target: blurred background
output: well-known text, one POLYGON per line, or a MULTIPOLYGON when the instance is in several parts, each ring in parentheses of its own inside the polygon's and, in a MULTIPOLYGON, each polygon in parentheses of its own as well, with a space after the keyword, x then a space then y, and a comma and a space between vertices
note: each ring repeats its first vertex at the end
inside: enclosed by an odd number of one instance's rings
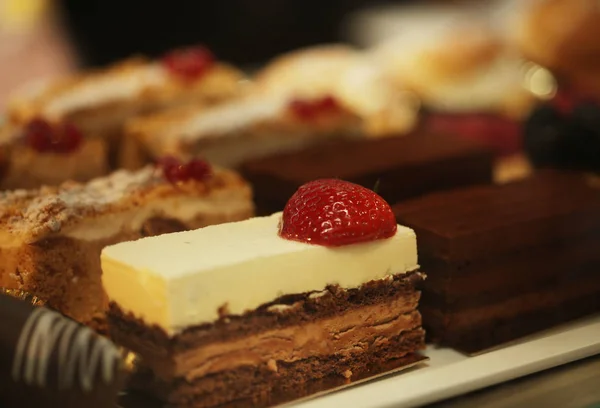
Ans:
POLYGON ((219 58, 244 67, 253 67, 282 52, 308 45, 336 41, 360 41, 353 24, 363 11, 413 3, 409 0, 232 0, 206 1, 176 0, 169 1, 149 0, 0 0, 0 102, 3 108, 7 93, 30 80, 59 75, 81 67, 103 66, 137 53, 155 56, 175 47, 199 42, 208 45, 219 58))

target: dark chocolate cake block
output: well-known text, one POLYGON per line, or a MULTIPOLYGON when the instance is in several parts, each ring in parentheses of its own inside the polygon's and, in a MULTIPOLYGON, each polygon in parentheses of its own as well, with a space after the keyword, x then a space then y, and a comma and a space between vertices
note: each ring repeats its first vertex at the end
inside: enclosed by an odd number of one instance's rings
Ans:
POLYGON ((254 185, 254 195, 258 213, 264 215, 282 210, 286 202, 298 187, 309 181, 321 178, 340 178, 370 188, 377 186, 378 193, 389 202, 395 202, 433 191, 475 184, 486 184, 492 182, 492 154, 480 144, 469 140, 431 133, 417 133, 402 137, 334 142, 297 152, 259 159, 245 163, 242 167, 242 173, 254 185))
POLYGON ((414 229, 417 233, 420 264, 427 274, 421 308, 425 327, 431 340, 469 352, 477 352, 572 319, 600 311, 600 183, 584 174, 544 171, 526 180, 501 186, 481 186, 434 194, 399 204, 394 208, 398 221, 414 229))

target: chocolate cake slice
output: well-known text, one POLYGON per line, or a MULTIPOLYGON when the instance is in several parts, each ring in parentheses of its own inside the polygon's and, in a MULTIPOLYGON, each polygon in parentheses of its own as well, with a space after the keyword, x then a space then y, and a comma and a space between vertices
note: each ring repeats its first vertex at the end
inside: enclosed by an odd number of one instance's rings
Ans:
POLYGON ((250 161, 243 165, 241 171, 254 187, 254 195, 258 214, 265 215, 282 210, 289 198, 300 185, 312 180, 331 177, 339 178, 371 188, 377 185, 377 191, 383 198, 392 203, 429 192, 474 184, 491 184, 493 168, 491 152, 478 143, 446 135, 418 132, 408 136, 335 142, 293 153, 289 153, 250 161))
MULTIPOLYGON (((392 210, 386 205, 390 216, 382 220, 385 208, 370 200, 360 186, 358 195, 346 189, 339 194, 331 190, 318 197, 321 205, 333 196, 340 211, 347 210, 334 227, 321 229, 302 226, 315 224, 305 219, 305 208, 258 218, 191 231, 152 237, 107 247, 102 254, 103 284, 111 302, 109 320, 112 338, 140 356, 139 369, 133 379, 133 386, 156 396, 171 406, 213 407, 231 403, 253 406, 267 405, 271 396, 307 394, 313 382, 332 378, 350 381, 393 361, 397 367, 415 363, 420 357, 417 352, 424 347, 424 335, 417 307, 420 295, 417 286, 424 278, 417 263, 416 238, 412 230, 396 225, 392 210), (368 201, 370 211, 357 211, 355 203, 362 205, 368 201), (303 234, 319 230, 308 241, 303 234), (362 197, 362 203, 349 197, 362 197)), ((316 213, 324 214, 312 206, 310 213, 320 220, 316 213)))
POLYGON ((398 221, 413 228, 419 236, 419 254, 421 263, 428 276, 424 289, 422 308, 424 323, 432 340, 468 352, 477 352, 572 319, 600 311, 600 189, 597 181, 580 173, 540 172, 527 180, 499 186, 474 187, 434 194, 394 206, 398 221))

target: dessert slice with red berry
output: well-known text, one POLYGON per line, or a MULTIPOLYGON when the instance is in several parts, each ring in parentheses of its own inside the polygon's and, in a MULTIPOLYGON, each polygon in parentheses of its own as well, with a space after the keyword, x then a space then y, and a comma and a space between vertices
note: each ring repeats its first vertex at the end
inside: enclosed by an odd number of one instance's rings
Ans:
MULTIPOLYGON (((122 171, 84 183, 68 182, 59 186, 30 190, 17 190, 0 194, 1 253, 0 266, 0 287, 26 291, 46 301, 48 305, 83 323, 98 326, 103 323, 106 298, 101 285, 100 252, 104 246, 141 237, 198 228, 213 224, 246 219, 254 214, 250 187, 240 176, 233 172, 216 168, 198 160, 189 163, 165 160, 155 166, 150 166, 134 172, 122 171)), ((169 251, 166 247, 162 255, 170 257, 169 251)))
POLYGON ((84 182, 106 174, 108 170, 106 159, 106 146, 103 140, 96 138, 84 138, 80 130, 74 125, 70 123, 52 123, 36 118, 22 127, 6 126, 0 130, 0 150, 2 154, 2 170, 0 174, 0 189, 36 188, 45 185, 56 185, 68 180, 84 182))
POLYGON ((130 147, 124 154, 122 162, 124 167, 133 168, 164 154, 182 157, 201 155, 211 162, 233 168, 250 159, 268 156, 282 152, 296 151, 336 139, 349 140, 404 135, 412 129, 418 113, 408 100, 395 91, 366 56, 354 50, 336 47, 318 47, 314 49, 302 50, 277 58, 257 74, 252 88, 245 97, 209 108, 202 107, 178 109, 134 120, 128 124, 125 137, 130 147))
POLYGON ((43 117, 53 121, 67 121, 76 125, 86 134, 109 139, 112 157, 116 158, 121 130, 125 121, 134 116, 185 104, 210 104, 234 97, 241 91, 244 75, 236 68, 218 61, 206 47, 198 46, 173 50, 157 60, 134 58, 98 71, 86 72, 44 84, 35 84, 15 95, 9 103, 8 115, 11 122, 20 125, 24 124, 37 117, 43 117))
POLYGON ((424 347, 424 337, 418 305, 420 294, 418 286, 424 278, 417 263, 416 237, 411 229, 397 225, 390 206, 372 191, 351 183, 330 179, 311 182, 298 190, 282 213, 180 233, 150 237, 106 247, 102 253, 103 284, 110 301, 109 323, 112 339, 139 355, 139 370, 133 380, 135 387, 160 398, 169 405, 211 407, 251 401, 260 407, 280 395, 289 400, 332 387, 414 364, 422 359, 417 352, 424 347))

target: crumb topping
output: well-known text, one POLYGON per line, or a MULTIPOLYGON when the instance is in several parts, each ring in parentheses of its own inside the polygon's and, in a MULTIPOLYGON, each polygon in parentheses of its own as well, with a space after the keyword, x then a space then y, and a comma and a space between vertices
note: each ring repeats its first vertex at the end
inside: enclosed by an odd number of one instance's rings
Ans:
POLYGON ((0 223, 5 225, 5 232, 15 235, 25 235, 35 238, 48 234, 59 232, 68 225, 81 220, 118 212, 145 205, 155 199, 182 196, 205 196, 224 187, 239 185, 241 187, 246 184, 237 174, 224 170, 215 171, 214 177, 202 181, 192 180, 174 185, 165 179, 161 170, 151 165, 137 171, 120 170, 106 177, 98 178, 86 183, 67 182, 57 187, 44 187, 34 190, 20 190, 0 192, 0 223))

